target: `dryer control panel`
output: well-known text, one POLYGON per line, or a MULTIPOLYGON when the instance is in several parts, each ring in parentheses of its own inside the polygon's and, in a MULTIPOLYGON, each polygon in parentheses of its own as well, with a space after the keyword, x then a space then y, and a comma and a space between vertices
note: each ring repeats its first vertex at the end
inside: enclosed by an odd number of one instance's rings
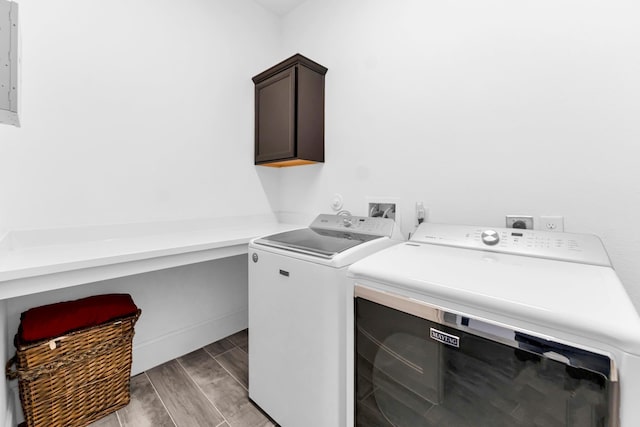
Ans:
POLYGON ((581 234, 520 229, 473 226, 426 223, 422 223, 410 239, 412 242, 433 244, 483 250, 520 255, 606 266, 612 266, 609 257, 599 237, 591 234, 581 234))

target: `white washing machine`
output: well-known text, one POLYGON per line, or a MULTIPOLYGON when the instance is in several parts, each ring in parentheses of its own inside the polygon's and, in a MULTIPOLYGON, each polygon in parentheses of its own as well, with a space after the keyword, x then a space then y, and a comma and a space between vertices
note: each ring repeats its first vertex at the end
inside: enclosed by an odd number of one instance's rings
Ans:
POLYGON ((352 294, 347 291, 346 268, 355 261, 401 241, 401 235, 392 219, 330 215, 320 215, 308 227, 252 240, 249 247, 249 397, 279 424, 285 427, 325 427, 344 426, 346 401, 346 307, 352 303, 352 294))
POLYGON ((350 366, 355 369, 355 390, 350 390, 349 418, 359 426, 455 426, 459 427, 534 426, 555 427, 640 426, 640 318, 616 274, 601 241, 596 236, 528 230, 496 229, 423 223, 410 241, 378 252, 352 265, 348 273, 354 287, 355 322, 351 316, 347 323, 355 324, 350 366))

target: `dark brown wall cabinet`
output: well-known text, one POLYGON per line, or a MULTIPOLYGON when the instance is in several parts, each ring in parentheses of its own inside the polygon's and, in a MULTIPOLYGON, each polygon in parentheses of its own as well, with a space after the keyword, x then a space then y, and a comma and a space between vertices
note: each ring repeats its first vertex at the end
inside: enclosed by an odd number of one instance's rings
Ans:
POLYGON ((297 54, 252 78, 255 84, 255 165, 279 167, 324 162, 324 78, 327 68, 299 54, 297 54))

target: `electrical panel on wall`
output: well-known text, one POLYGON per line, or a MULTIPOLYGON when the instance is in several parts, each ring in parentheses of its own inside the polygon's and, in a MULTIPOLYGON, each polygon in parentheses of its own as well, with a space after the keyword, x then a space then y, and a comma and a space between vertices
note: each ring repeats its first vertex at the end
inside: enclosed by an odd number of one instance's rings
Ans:
POLYGON ((14 2, 4 0, 0 0, 0 123, 12 125, 19 127, 18 106, 18 65, 19 61, 18 48, 18 5, 14 2))

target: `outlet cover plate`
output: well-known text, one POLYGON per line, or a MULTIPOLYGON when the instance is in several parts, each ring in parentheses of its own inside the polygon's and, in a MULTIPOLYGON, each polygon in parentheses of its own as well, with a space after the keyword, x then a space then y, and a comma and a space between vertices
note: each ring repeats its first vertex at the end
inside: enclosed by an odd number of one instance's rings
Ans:
POLYGON ((547 231, 564 232, 564 216, 540 216, 539 229, 547 231))

